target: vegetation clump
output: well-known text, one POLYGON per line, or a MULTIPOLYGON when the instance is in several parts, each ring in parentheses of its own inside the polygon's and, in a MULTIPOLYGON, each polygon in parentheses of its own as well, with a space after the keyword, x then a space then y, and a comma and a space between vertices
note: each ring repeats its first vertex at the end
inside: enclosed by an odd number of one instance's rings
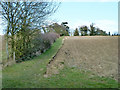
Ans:
POLYGON ((77 28, 76 29, 74 33, 74 36, 79 36, 79 32, 77 28))
POLYGON ((106 31, 104 31, 99 28, 95 27, 93 23, 90 25, 90 29, 88 26, 84 25, 80 27, 79 26, 79 31, 75 29, 74 36, 79 36, 79 32, 81 35, 82 36, 110 36, 110 32, 109 31, 107 35, 106 31))

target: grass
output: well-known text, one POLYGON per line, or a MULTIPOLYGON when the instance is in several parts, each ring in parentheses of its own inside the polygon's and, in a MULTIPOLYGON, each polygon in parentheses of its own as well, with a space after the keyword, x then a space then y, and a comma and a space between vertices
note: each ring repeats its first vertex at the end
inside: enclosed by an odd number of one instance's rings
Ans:
POLYGON ((54 54, 55 56, 55 54, 60 47, 61 47, 62 43, 62 41, 63 37, 58 39, 57 40, 54 44, 53 44, 51 48, 41 55, 37 57, 32 60, 23 62, 18 64, 15 64, 4 69, 3 72, 3 88, 12 87, 36 87, 37 84, 37 86, 40 85, 41 81, 39 83, 39 79, 40 81, 43 77, 44 72, 45 74, 46 68, 47 63, 48 65, 49 59, 51 59, 54 54), (34 86, 34 83, 38 83, 36 84, 34 86))
POLYGON ((78 70, 80 69, 74 68, 69 68, 65 66, 63 70, 60 71, 60 74, 56 75, 52 75, 54 76, 48 78, 44 78, 43 76, 46 70, 46 65, 47 65, 49 61, 52 57, 57 51, 61 46, 62 45, 62 41, 63 37, 58 39, 57 40, 54 44, 53 44, 51 48, 41 55, 33 59, 34 60, 27 61, 7 67, 4 69, 2 75, 3 73, 2 81, 3 79, 3 88, 117 88, 118 86, 117 82, 115 80, 108 78, 103 77, 103 78, 97 76, 91 77, 90 78, 91 72, 86 72, 78 70))
POLYGON ((109 78, 94 76, 95 77, 89 77, 91 76, 91 72, 86 72, 78 70, 80 69, 74 68, 70 68, 66 67, 62 70, 61 70, 60 74, 56 75, 54 75, 50 78, 48 86, 49 88, 52 87, 53 87, 53 81, 55 85, 54 86, 55 88, 59 87, 60 88, 66 87, 67 88, 116 88, 118 87, 118 83, 114 80, 109 78))
MULTIPOLYGON (((2 36, 0 34, 0 63, 3 63, 2 62, 2 36)), ((0 64, 0 90, 2 86, 2 65, 0 64)))

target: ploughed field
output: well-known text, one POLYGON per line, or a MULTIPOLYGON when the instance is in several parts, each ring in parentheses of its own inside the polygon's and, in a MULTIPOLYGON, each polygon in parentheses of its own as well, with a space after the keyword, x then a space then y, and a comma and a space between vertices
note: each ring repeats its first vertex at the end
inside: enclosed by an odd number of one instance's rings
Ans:
POLYGON ((69 37, 65 37, 64 39, 64 42, 62 47, 54 58, 54 60, 49 63, 47 68, 46 75, 46 76, 50 76, 54 74, 59 74, 59 71, 65 67, 66 66, 72 68, 77 68, 83 71, 89 71, 93 73, 93 75, 95 75, 109 77, 113 78, 117 80, 118 78, 118 37, 110 36, 73 36, 69 37))

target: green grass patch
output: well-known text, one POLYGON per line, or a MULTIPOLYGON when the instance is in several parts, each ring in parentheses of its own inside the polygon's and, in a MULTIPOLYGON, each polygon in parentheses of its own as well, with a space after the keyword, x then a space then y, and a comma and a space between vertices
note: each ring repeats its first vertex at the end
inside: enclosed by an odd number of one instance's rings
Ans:
POLYGON ((44 74, 46 70, 46 66, 51 58, 52 58, 53 54, 54 56, 58 50, 62 45, 62 41, 63 37, 62 37, 58 39, 57 39, 55 43, 51 46, 51 48, 41 55, 31 60, 27 61, 12 65, 13 66, 6 67, 3 71, 2 75, 4 76, 2 77, 3 83, 3 88, 18 87, 36 87, 36 85, 38 86, 40 84, 39 81, 40 80, 43 78, 43 74, 44 74), (36 84, 34 86, 34 83, 38 83, 36 84))
POLYGON ((71 68, 65 67, 63 68, 65 69, 61 70, 60 74, 56 75, 52 75, 54 76, 50 77, 49 84, 47 87, 63 88, 65 87, 66 88, 118 88, 118 84, 117 81, 114 80, 110 78, 104 77, 100 77, 95 75, 91 78, 92 73, 90 72, 86 72, 78 70, 80 69, 74 68, 75 69, 71 68))
POLYGON ((3 88, 117 88, 118 86, 117 82, 115 80, 108 78, 103 78, 96 76, 95 76, 91 78, 91 73, 89 72, 85 72, 78 70, 80 69, 74 68, 69 68, 65 66, 63 70, 60 71, 60 74, 51 76, 52 77, 44 78, 43 76, 46 70, 46 66, 53 55, 55 55, 58 50, 62 45, 62 41, 63 37, 58 39, 57 40, 54 44, 53 44, 51 48, 41 55, 31 60, 27 61, 12 65, 13 66, 6 67, 3 71, 3 79, 2 77, 3 83, 3 88))

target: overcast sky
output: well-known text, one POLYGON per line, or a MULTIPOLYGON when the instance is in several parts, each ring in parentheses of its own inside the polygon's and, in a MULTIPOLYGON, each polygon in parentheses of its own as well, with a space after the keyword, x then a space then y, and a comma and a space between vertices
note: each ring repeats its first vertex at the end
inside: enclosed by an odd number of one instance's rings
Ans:
MULTIPOLYGON (((56 21, 60 24, 62 22, 68 22, 68 25, 72 31, 76 28, 80 26, 85 25, 89 26, 91 23, 95 23, 95 26, 100 28, 101 29, 106 31, 106 32, 117 33, 118 31, 118 0, 61 0, 63 1, 60 6, 56 13, 52 15, 50 20, 52 20, 56 21)), ((2 31, 4 26, 2 25, 1 24, 2 19, 0 17, 0 34, 2 34, 2 31)))

